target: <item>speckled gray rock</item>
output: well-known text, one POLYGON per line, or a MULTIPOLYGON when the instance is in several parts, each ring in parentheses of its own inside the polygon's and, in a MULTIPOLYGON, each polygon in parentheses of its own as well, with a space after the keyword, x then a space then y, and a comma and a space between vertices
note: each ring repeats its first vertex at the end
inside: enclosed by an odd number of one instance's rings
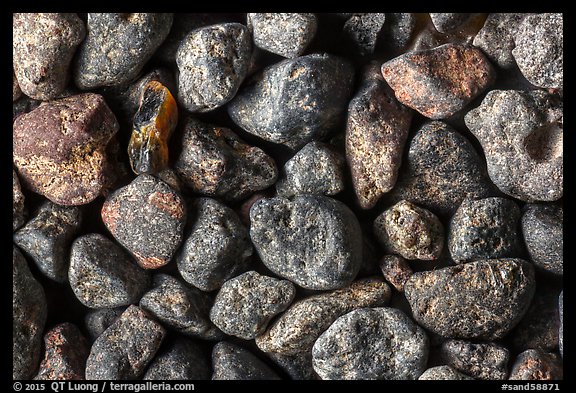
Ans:
POLYGON ((442 345, 440 349, 441 356, 446 363, 461 372, 474 378, 484 380, 502 380, 506 379, 508 372, 509 351, 501 345, 492 342, 484 343, 478 343, 461 340, 447 340, 442 345))
POLYGON ((410 305, 415 320, 424 327, 444 337, 471 339, 494 340, 504 337, 511 329, 515 327, 527 311, 535 290, 534 269, 530 263, 519 259, 495 259, 479 261, 428 271, 414 273, 406 283, 404 287, 406 297, 410 305))
POLYGON ((18 82, 14 70, 13 72, 13 102, 16 101, 22 96, 22 92, 18 84, 18 82))
POLYGON ((93 344, 86 365, 85 375, 87 380, 130 380, 139 378, 144 372, 146 367, 154 357, 160 346, 165 335, 165 331, 163 327, 149 317, 146 313, 136 306, 130 305, 119 319, 101 334, 93 344))
POLYGON ((181 337, 177 337, 170 345, 159 351, 152 361, 143 377, 143 380, 208 380, 211 376, 211 367, 209 355, 199 346, 197 342, 181 337))
POLYGON ((186 217, 186 205, 180 193, 171 188, 168 184, 151 175, 143 174, 138 176, 129 184, 118 189, 108 196, 102 207, 101 214, 104 224, 117 241, 131 253, 142 268, 149 269, 156 269, 169 263, 183 240, 186 217))
POLYGON ((363 84, 349 104, 345 138, 346 156, 351 171, 353 187, 359 203, 363 209, 369 209, 375 206, 382 195, 390 191, 395 186, 402 159, 402 156, 412 117, 412 112, 396 100, 393 93, 384 81, 377 64, 371 63, 365 72, 363 84))
POLYGON ((521 224, 524 241, 532 262, 539 268, 557 275, 563 275, 563 208, 561 205, 527 204, 522 215, 521 224))
POLYGON ((313 369, 311 348, 310 351, 298 353, 294 355, 287 355, 274 352, 267 352, 268 357, 284 371, 289 375, 292 380, 319 380, 320 378, 313 369))
POLYGON ((253 354, 247 350, 232 343, 222 341, 215 345, 213 349, 212 356, 213 373, 212 380, 279 380, 281 379, 275 371, 271 369, 268 365, 253 354))
POLYGON ((286 311, 275 320, 266 332, 256 338, 256 345, 265 352, 273 352, 285 355, 296 355, 309 352, 317 338, 339 317, 355 309, 366 307, 378 307, 387 305, 391 296, 390 286, 380 278, 373 277, 355 281, 348 287, 304 298, 292 304, 286 311))
POLYGON ((443 122, 436 121, 425 124, 419 129, 410 142, 406 161, 402 165, 396 186, 390 192, 385 199, 391 204, 403 199, 408 200, 417 205, 427 209, 440 216, 450 216, 466 197, 475 198, 489 197, 493 192, 493 188, 489 183, 483 161, 467 138, 443 122))
POLYGON ((326 290, 340 288, 350 284, 359 271, 362 259, 362 232, 357 219, 351 210, 341 202, 329 197, 305 194, 297 196, 291 200, 283 197, 265 198, 258 201, 250 208, 250 237, 263 263, 274 273, 304 288, 318 290, 326 290))
POLYGON ((123 249, 115 243, 101 234, 94 233, 78 237, 71 245, 69 270, 68 275, 71 288, 80 302, 89 308, 110 308, 128 305, 137 302, 150 285, 150 278, 149 273, 138 267, 123 249))
POLYGON ((27 214, 27 210, 25 204, 25 197, 22 192, 18 176, 15 170, 13 168, 13 231, 15 231, 19 228, 25 223, 27 214))
POLYGON ((473 14, 471 13, 429 13, 430 17, 434 26, 438 32, 445 33, 451 33, 455 31, 468 21, 473 14))
POLYGON ((423 372, 417 380, 473 380, 475 379, 459 372, 452 367, 447 365, 438 366, 432 367, 423 372))
POLYGON ((228 105, 228 114, 235 123, 246 131, 268 141, 286 145, 294 150, 313 139, 320 139, 336 126, 345 114, 349 98, 352 92, 354 73, 352 66, 347 60, 333 55, 318 53, 276 63, 268 67, 247 81, 237 95, 228 105))
POLYGON ((13 248, 13 275, 12 279, 13 287, 12 297, 13 307, 13 325, 12 334, 13 346, 12 365, 13 369, 12 378, 17 380, 30 379, 34 376, 39 366, 42 336, 47 317, 47 302, 43 287, 33 276, 24 257, 15 245, 13 248))
POLYGON ((539 91, 493 90, 485 96, 480 106, 468 112, 465 116, 465 123, 481 144, 486 157, 489 176, 494 183, 502 192, 527 202, 540 201, 555 201, 563 196, 563 102, 556 96, 539 91))
POLYGON ((262 275, 254 271, 248 271, 225 282, 218 293, 210 312, 210 320, 226 334, 249 340, 264 332, 270 320, 288 307, 294 298, 296 293, 295 286, 290 281, 278 279, 262 275))
POLYGON ((168 13, 89 13, 87 17, 87 33, 86 38, 79 48, 74 69, 74 80, 78 88, 83 90, 126 83, 136 78, 155 51, 166 37, 171 27, 173 15, 168 13))
POLYGON ((513 200, 497 197, 476 200, 468 199, 464 200, 451 219, 448 234, 448 246, 452 259, 458 263, 470 262, 475 260, 508 257, 517 257, 521 255, 522 249, 518 228, 521 214, 520 209, 513 200))
POLYGON ((386 19, 386 13, 353 13, 345 23, 343 29, 343 35, 346 40, 351 43, 355 53, 359 54, 361 56, 366 56, 374 53, 378 40, 381 35, 386 19))
POLYGON ((247 230, 236 213, 230 208, 215 199, 207 198, 198 198, 191 204, 191 216, 192 226, 177 257, 177 264, 179 272, 187 282, 204 291, 210 291, 220 288, 225 281, 247 269, 253 250, 247 230))
POLYGON ((178 68, 178 100, 181 105, 191 112, 205 112, 213 110, 225 104, 234 97, 247 74, 249 68, 252 49, 251 37, 247 27, 238 23, 221 23, 196 29, 189 33, 182 41, 177 51, 176 60, 178 68))
POLYGON ((127 307, 118 307, 116 308, 101 308, 88 311, 84 318, 84 323, 85 331, 87 332, 91 342, 95 341, 104 331, 118 319, 127 307))
POLYGON ((340 154, 328 145, 322 142, 312 141, 307 144, 290 159, 286 163, 284 167, 284 172, 285 176, 278 180, 276 184, 276 188, 278 195, 286 197, 307 193, 311 194, 334 195, 344 190, 344 171, 345 161, 341 154, 340 154))
POLYGON ((289 58, 294 58, 301 55, 305 50, 314 37, 317 29, 317 20, 315 15, 310 13, 247 13, 247 24, 249 29, 252 34, 255 45, 261 49, 289 58))
POLYGON ((154 278, 153 288, 142 296, 139 304, 142 309, 148 312, 167 327, 185 335, 211 340, 222 338, 222 334, 209 319, 209 312, 214 300, 211 296, 193 287, 187 285, 177 278, 164 274, 156 274, 154 278))
POLYGON ((386 13, 386 19, 383 30, 383 33, 386 38, 382 45, 394 55, 398 54, 407 48, 411 41, 416 31, 417 21, 417 17, 415 13, 386 13))
POLYGON ((14 68, 20 89, 29 97, 40 100, 49 100, 57 97, 65 88, 69 80, 69 67, 77 47, 84 39, 86 34, 86 29, 83 22, 76 14, 70 13, 13 13, 13 60, 14 68))
POLYGON ((380 269, 384 277, 397 291, 402 292, 404 291, 404 285, 413 273, 413 271, 407 261, 403 257, 396 255, 385 255, 380 259, 379 264, 380 269))
POLYGON ((559 348, 561 356, 563 357, 563 290, 560 294, 559 299, 559 317, 560 321, 559 326, 559 348))
POLYGON ((261 149, 247 144, 228 128, 214 126, 188 117, 185 121, 181 142, 182 149, 174 164, 175 171, 182 180, 193 192, 214 197, 219 197, 227 201, 235 201, 243 199, 255 192, 269 187, 275 183, 278 175, 278 171, 274 160, 261 149))
POLYGON ((429 341, 424 330, 413 322, 408 316, 398 309, 390 308, 362 308, 351 312, 340 317, 316 340, 312 352, 314 369, 323 380, 416 380, 426 368, 428 357, 428 351, 429 341))
POLYGON ((562 359, 556 354, 543 352, 539 350, 529 349, 519 354, 514 363, 508 380, 563 380, 563 366, 562 359))
POLYGON ((36 215, 14 234, 13 241, 32 258, 42 273, 53 280, 62 283, 67 280, 69 262, 68 257, 70 243, 78 230, 81 223, 81 212, 79 208, 74 206, 61 206, 46 200, 40 207, 36 215))
POLYGON ((512 53, 522 73, 530 82, 536 86, 544 88, 563 89, 563 13, 546 13, 526 16, 520 24, 514 37, 515 47, 512 53))

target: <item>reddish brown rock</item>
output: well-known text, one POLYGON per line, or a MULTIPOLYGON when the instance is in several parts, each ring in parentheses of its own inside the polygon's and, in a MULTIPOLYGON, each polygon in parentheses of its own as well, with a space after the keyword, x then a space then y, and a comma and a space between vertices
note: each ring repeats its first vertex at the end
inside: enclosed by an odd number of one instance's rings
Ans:
POLYGON ((563 379, 563 367, 561 359, 557 354, 544 352, 539 350, 530 349, 518 355, 512 369, 509 379, 512 380, 559 380, 563 379))
POLYGON ((413 273, 413 271, 406 260, 400 256, 394 255, 384 255, 379 263, 380 268, 384 277, 397 291, 402 292, 404 291, 404 285, 413 273))

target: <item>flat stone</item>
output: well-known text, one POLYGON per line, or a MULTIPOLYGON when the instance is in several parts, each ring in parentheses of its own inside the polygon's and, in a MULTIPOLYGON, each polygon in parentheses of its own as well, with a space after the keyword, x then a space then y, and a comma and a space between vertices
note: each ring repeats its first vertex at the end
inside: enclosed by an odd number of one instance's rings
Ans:
POLYGON ((421 374, 418 380, 475 380, 473 378, 461 373, 452 367, 447 365, 438 366, 432 367, 428 369, 421 374))
POLYGON ((513 364, 509 379, 512 380, 537 380, 541 381, 550 380, 563 380, 563 365, 562 360, 556 353, 547 353, 539 350, 529 349, 519 354, 513 364))
POLYGON ((212 380, 279 380, 281 379, 276 372, 260 359, 244 348, 228 342, 222 341, 215 345, 212 354, 212 362, 213 370, 212 380))
POLYGON ((540 269, 561 276, 563 275, 563 208, 561 205, 543 204, 527 204, 524 209, 521 221, 521 225, 524 241, 532 262, 540 269))
POLYGON ((25 196, 22 192, 19 179, 17 173, 13 168, 13 231, 15 231, 23 225, 26 221, 27 214, 27 210, 25 204, 25 196))
POLYGON ((412 269, 408 263, 403 257, 396 255, 385 255, 380 259, 379 264, 380 269, 385 279, 399 292, 404 292, 404 285, 413 273, 412 269))
POLYGON ((386 19, 386 13, 353 13, 344 24, 343 31, 344 39, 348 41, 351 44, 355 54, 362 56, 370 55, 374 53, 379 38, 382 34, 383 29, 386 19))
POLYGON ((442 357, 445 362, 457 370, 476 379, 485 380, 502 380, 507 379, 508 371, 508 364, 510 355, 508 349, 498 344, 492 342, 484 343, 479 343, 462 340, 447 340, 442 345, 440 351, 442 357))
POLYGON ((197 342, 183 337, 177 337, 170 345, 159 351, 152 361, 143 377, 143 380, 209 380, 212 372, 209 355, 204 350, 197 342))

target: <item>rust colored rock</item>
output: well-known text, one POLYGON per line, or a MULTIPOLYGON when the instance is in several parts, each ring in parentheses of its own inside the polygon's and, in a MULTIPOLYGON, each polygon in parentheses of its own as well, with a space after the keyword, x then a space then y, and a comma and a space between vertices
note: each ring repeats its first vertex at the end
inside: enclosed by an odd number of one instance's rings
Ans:
POLYGON ((544 352, 539 350, 529 349, 518 355, 512 369, 509 379, 512 380, 563 380, 563 368, 562 361, 557 354, 544 352))
POLYGON ((402 292, 404 291, 404 285, 413 273, 413 271, 406 260, 400 256, 394 255, 384 255, 379 263, 380 268, 384 277, 397 291, 402 292))
POLYGON ((60 205, 80 205, 89 203, 101 194, 114 180, 107 147, 119 128, 116 118, 99 94, 87 93, 48 102, 29 112, 18 117, 13 126, 13 160, 22 184, 26 187, 60 205))
POLYGON ((433 49, 409 52, 382 64, 382 73, 385 79, 394 91, 397 99, 404 104, 416 110, 426 117, 433 119, 442 119, 450 117, 462 109, 489 86, 495 79, 495 70, 487 59, 479 49, 469 46, 449 43, 433 49))

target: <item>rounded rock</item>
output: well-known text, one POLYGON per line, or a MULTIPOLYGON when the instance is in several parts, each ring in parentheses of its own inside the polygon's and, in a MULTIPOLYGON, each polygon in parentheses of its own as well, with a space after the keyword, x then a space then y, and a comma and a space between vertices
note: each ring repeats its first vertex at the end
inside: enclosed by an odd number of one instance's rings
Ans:
POLYGON ((152 361, 143 377, 143 380, 209 380, 211 376, 211 366, 208 355, 204 351, 197 342, 182 337, 178 337, 163 350, 159 351, 152 361))
POLYGON ((524 241, 532 262, 539 268, 545 271, 562 276, 563 274, 563 206, 540 204, 527 204, 522 215, 521 224, 524 241))
POLYGON ((433 24, 437 31, 441 33, 452 33, 462 26, 465 22, 469 20, 473 14, 471 13, 429 13, 430 17, 433 24))
POLYGON ((279 375, 265 363, 249 351, 232 343, 222 341, 215 345, 213 349, 212 356, 213 373, 212 380, 280 380, 279 375))
POLYGON ((382 272, 384 277, 397 291, 402 292, 404 291, 404 285, 413 273, 413 271, 406 260, 400 256, 396 255, 386 255, 381 258, 379 265, 380 269, 382 272))
POLYGON ((541 381, 554 380, 563 380, 563 364, 561 359, 556 353, 547 353, 539 350, 529 349, 519 354, 514 363, 510 375, 509 380, 537 380, 541 381))
POLYGON ((102 333, 120 317, 127 307, 118 307, 116 308, 101 308, 88 311, 84 318, 84 326, 89 338, 91 342, 95 341, 102 333))
POLYGON ((447 340, 442 345, 440 349, 441 356, 446 363, 459 371, 476 379, 485 380, 503 380, 507 378, 508 372, 509 350, 498 344, 490 342, 486 343, 479 343, 460 340, 447 340))
POLYGON ((473 380, 473 378, 461 373, 452 367, 450 366, 444 365, 442 366, 438 366, 432 367, 428 369, 421 374, 418 380, 473 380))
POLYGON ((354 52, 361 56, 365 56, 373 54, 377 46, 379 37, 382 35, 383 30, 386 19, 386 13, 353 13, 345 23, 343 29, 343 36, 352 46, 354 48, 354 52))

